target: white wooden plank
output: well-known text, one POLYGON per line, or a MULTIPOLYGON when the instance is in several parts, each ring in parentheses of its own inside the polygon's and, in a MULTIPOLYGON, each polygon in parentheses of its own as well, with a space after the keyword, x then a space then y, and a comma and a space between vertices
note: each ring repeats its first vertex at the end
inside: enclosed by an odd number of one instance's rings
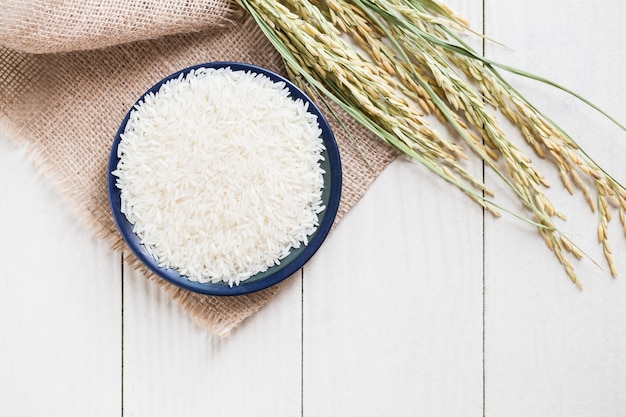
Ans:
MULTIPOLYGON (((353 210, 346 216, 305 270, 304 281, 303 415, 414 416, 480 416, 482 409, 482 211, 457 190, 446 184, 424 168, 404 161, 396 161, 383 173, 353 210)), ((480 32, 481 2, 455 2, 449 4, 472 22, 480 32)))
POLYGON ((455 190, 446 187, 423 168, 399 161, 388 168, 356 207, 345 218, 305 270, 304 289, 304 415, 347 415, 374 416, 387 415, 392 409, 395 416, 432 415, 461 416, 477 416, 482 414, 482 257, 480 212, 455 190))
MULTIPOLYGON (((564 194, 554 171, 541 161, 537 161, 554 185, 549 193, 558 207, 569 214, 570 220, 562 227, 602 266, 602 270, 588 261, 574 263, 585 288, 581 293, 571 284, 559 265, 533 229, 509 218, 486 222, 486 328, 486 416, 525 416, 529 415, 570 416, 626 415, 626 363, 622 358, 626 343, 626 331, 624 325, 626 286, 623 276, 626 272, 626 246, 616 218, 611 226, 613 249, 622 278, 610 279, 600 248, 596 242, 596 215, 590 213, 579 194, 573 197, 564 194)), ((489 46, 488 52, 491 57, 539 73, 573 88, 622 119, 626 109, 622 93, 626 88, 622 70, 626 61, 619 52, 625 39, 621 19, 626 11, 626 4, 620 1, 605 1, 597 8, 578 0, 566 3, 532 0, 524 2, 501 2, 490 0, 486 2, 486 33, 510 47, 489 46)), ((622 181, 626 180, 623 157, 626 153, 625 133, 618 132, 589 109, 565 95, 533 83, 512 78, 523 91, 560 123, 596 158, 622 181)))
POLYGON ((22 149, 10 144, 4 134, 0 133, 0 185, 3 195, 0 211, 0 275, 0 388, 0 416, 63 416, 87 414, 98 416, 121 415, 121 276, 120 257, 112 252, 76 219, 51 185, 35 168, 22 149))
POLYGON ((125 276, 124 299, 124 403, 125 415, 154 417, 180 415, 240 416, 245 415, 290 416, 299 415, 301 400, 301 281, 299 276, 292 278, 268 306, 244 323, 227 338, 221 340, 210 335, 208 331, 193 324, 188 316, 153 284, 135 271, 127 270, 125 276))

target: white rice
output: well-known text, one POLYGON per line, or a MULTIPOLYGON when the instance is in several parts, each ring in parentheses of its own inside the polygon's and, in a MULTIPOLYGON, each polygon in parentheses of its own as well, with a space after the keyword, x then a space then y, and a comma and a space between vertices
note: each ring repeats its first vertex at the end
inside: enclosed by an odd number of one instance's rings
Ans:
POLYGON ((277 264, 295 248, 308 243, 308 237, 319 227, 318 214, 324 210, 322 203, 323 171, 320 166, 324 147, 317 118, 301 100, 292 100, 284 83, 277 83, 262 74, 241 71, 202 68, 165 83, 156 94, 150 94, 134 108, 118 148, 119 163, 113 174, 121 194, 121 208, 141 242, 162 267, 174 269, 192 281, 236 284, 277 264))

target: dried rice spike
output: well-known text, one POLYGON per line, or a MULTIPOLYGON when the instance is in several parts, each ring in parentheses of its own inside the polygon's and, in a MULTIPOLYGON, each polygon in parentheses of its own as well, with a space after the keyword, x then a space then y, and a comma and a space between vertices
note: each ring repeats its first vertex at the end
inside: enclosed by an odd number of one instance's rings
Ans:
POLYGON ((564 248, 565 249, 571 253, 578 259, 582 259, 584 256, 583 252, 575 245, 568 239, 562 236, 560 236, 560 241, 564 248))
POLYGON ((598 211, 599 215, 598 230, 598 241, 602 244, 604 253, 610 269, 612 276, 617 276, 618 274, 613 258, 608 239, 608 224, 611 220, 611 216, 608 202, 606 196, 607 192, 603 184, 598 182, 597 184, 598 192, 598 211))
MULTIPOLYGON (((468 25, 436 0, 282 0, 238 0, 253 16, 261 28, 283 56, 291 72, 301 74, 316 91, 327 96, 383 140, 430 169, 483 205, 495 209, 495 203, 482 197, 482 182, 469 177, 458 161, 468 156, 456 143, 432 130, 424 120, 424 114, 433 114, 457 132, 463 148, 468 147, 489 166, 529 210, 528 217, 517 216, 536 226, 573 281, 579 285, 571 264, 563 255, 562 250, 577 257, 582 254, 561 239, 552 217, 566 217, 552 205, 542 190, 550 185, 520 149, 505 136, 497 122, 497 111, 518 127, 521 135, 539 157, 546 158, 558 169, 564 188, 571 193, 577 188, 581 190, 591 209, 595 210, 597 200, 602 219, 610 219, 610 204, 616 205, 622 212, 626 211, 626 190, 615 182, 582 151, 571 137, 529 102, 500 75, 501 70, 531 78, 562 90, 589 105, 626 131, 624 127, 584 98, 546 79, 485 59, 465 43, 460 34, 468 25), (603 195, 598 201, 586 184, 592 182, 603 195)), ((611 254, 610 248, 605 244, 605 254, 611 254)), ((602 242, 607 242, 602 228, 602 242)))
MULTIPOLYGON (((565 271, 575 285, 580 289, 582 289, 582 284, 578 278, 572 265, 570 261, 564 256, 563 251, 562 242, 563 240, 558 238, 554 231, 552 231, 545 229, 539 229, 541 234, 544 238, 544 240, 550 249, 555 255, 564 268, 565 271)), ((566 250, 570 250, 566 248, 566 250)))
POLYGON ((592 196, 589 188, 582 180, 576 170, 575 168, 570 171, 570 175, 578 187, 578 188, 582 190, 584 196, 592 212, 596 212, 596 207, 595 202, 592 196))
POLYGON ((621 207, 618 209, 620 220, 621 225, 622 223, 622 229, 626 237, 626 214, 625 210, 621 207))

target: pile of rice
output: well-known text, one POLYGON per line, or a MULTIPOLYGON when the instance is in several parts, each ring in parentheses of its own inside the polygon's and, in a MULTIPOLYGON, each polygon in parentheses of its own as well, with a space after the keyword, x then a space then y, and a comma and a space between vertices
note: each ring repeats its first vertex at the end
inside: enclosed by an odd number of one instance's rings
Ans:
POLYGON ((261 74, 224 68, 201 68, 165 83, 156 94, 150 94, 133 109, 118 148, 119 163, 113 174, 117 177, 116 184, 121 191, 122 210, 141 242, 161 267, 174 269, 192 281, 236 284, 277 264, 295 248, 308 243, 308 238, 319 226, 318 214, 325 209, 322 202, 323 172, 320 166, 324 147, 317 118, 303 101, 291 98, 284 82, 275 82, 261 74))

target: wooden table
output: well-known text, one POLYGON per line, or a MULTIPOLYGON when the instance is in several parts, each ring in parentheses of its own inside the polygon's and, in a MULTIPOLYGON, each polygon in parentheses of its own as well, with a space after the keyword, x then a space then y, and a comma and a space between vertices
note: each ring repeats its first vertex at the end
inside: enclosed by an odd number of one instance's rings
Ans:
MULTIPOLYGON (((304 270, 291 280, 271 303, 225 339, 219 340, 193 324, 178 306, 136 273, 122 266, 121 255, 111 251, 76 218, 51 182, 31 162, 23 149, 0 137, 0 254, 0 416, 245 416, 533 416, 626 416, 626 278, 610 278, 596 239, 596 215, 590 213, 581 195, 567 196, 551 166, 537 160, 553 184, 549 196, 571 218, 563 227, 601 267, 587 260, 575 264, 585 289, 580 292, 569 280, 534 228, 507 215, 495 220, 456 190, 418 166, 405 161, 395 161, 347 216, 304 270)), ((624 55, 626 2, 609 0, 593 5, 588 2, 456 0, 447 3, 471 21, 473 28, 506 45, 487 43, 484 51, 489 57, 544 75, 576 90, 626 123, 626 59, 624 55)), ((564 127, 619 179, 626 182, 626 136, 589 109, 565 94, 513 76, 509 79, 564 127)), ((626 241, 616 218, 610 229, 618 269, 626 276, 626 241)), ((517 211, 519 205, 487 174, 502 202, 517 211)), ((513 140, 520 141, 513 129, 507 128, 513 140)))

